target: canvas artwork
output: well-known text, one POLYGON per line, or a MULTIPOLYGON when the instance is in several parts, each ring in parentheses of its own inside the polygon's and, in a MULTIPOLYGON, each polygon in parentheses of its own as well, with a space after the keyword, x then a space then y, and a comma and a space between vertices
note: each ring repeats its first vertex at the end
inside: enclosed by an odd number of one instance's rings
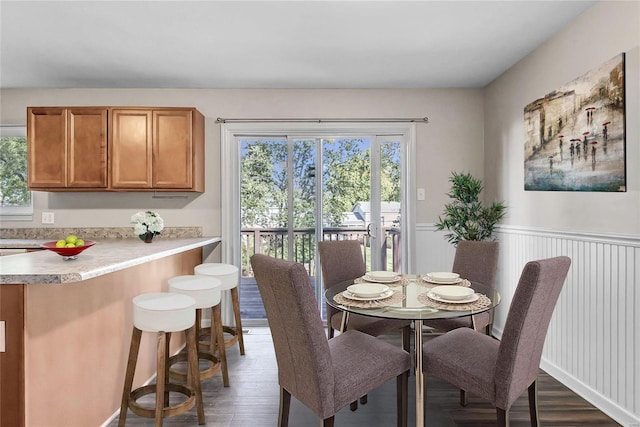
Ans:
POLYGON ((618 192, 626 191, 625 148, 625 115, 624 54, 619 54, 598 68, 583 75, 562 87, 527 105, 524 110, 525 136, 525 190, 542 191, 595 191, 618 192))

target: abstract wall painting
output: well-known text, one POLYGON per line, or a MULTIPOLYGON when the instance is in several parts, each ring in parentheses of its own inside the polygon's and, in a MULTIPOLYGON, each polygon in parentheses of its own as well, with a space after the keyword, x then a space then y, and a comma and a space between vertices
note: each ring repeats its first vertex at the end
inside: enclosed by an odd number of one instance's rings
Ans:
POLYGON ((538 191, 565 191, 626 192, 625 131, 625 58, 623 53, 611 59, 598 68, 590 71, 562 87, 527 105, 524 110, 525 138, 525 180, 525 190, 538 191))

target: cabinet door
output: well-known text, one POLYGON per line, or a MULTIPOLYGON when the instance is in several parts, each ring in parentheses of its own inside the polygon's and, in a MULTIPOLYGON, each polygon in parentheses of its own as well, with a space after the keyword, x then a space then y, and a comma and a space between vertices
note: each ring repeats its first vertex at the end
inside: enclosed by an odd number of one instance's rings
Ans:
POLYGON ((188 110, 153 110, 153 188, 191 189, 193 180, 193 155, 192 112, 188 110))
POLYGON ((67 139, 66 108, 27 108, 27 147, 28 169, 28 188, 64 188, 66 184, 67 156, 67 139))
POLYGON ((67 114, 68 126, 68 163, 67 186, 82 188, 106 188, 107 184, 107 108, 98 109, 77 108, 69 109, 67 114))
POLYGON ((111 187, 115 189, 152 188, 152 110, 112 109, 110 125, 111 137, 110 153, 111 187))

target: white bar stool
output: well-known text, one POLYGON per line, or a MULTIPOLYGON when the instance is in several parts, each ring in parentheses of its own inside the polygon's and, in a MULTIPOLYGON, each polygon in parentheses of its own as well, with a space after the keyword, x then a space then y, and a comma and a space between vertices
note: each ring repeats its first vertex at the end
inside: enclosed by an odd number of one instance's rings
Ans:
POLYGON ((202 426, 205 422, 199 373, 195 331, 195 313, 196 303, 193 297, 175 293, 147 293, 133 297, 133 331, 126 372, 118 426, 124 427, 128 408, 141 417, 155 418, 155 426, 162 426, 164 418, 182 414, 197 405, 198 423, 202 426), (156 383, 140 387, 132 391, 133 379, 139 350, 142 331, 157 333, 158 344, 157 349, 157 374, 156 383), (169 382, 168 365, 169 340, 171 332, 185 331, 187 345, 189 378, 187 385, 183 385, 169 382), (143 406, 136 401, 141 397, 155 392, 155 408, 143 406), (178 405, 170 406, 169 397, 170 392, 175 392, 185 396, 178 405))
POLYGON ((231 338, 225 340, 225 347, 229 348, 237 342, 239 345, 240 354, 244 356, 245 352, 242 330, 241 316, 240 312, 238 287, 239 275, 239 268, 233 265, 222 263, 204 263, 195 267, 194 271, 196 275, 200 275, 211 276, 219 279, 222 284, 221 290, 230 290, 233 306, 235 321, 235 327, 227 326, 223 326, 223 331, 231 335, 231 338))
MULTIPOLYGON (((211 308, 210 342, 206 351, 198 351, 198 359, 208 360, 209 368, 200 371, 200 380, 212 377, 222 369, 223 383, 225 387, 229 387, 229 380, 220 308, 222 283, 217 278, 203 275, 182 275, 168 279, 169 291, 191 296, 196 300, 195 325, 196 337, 200 337, 202 313, 203 309, 211 308), (217 342, 219 350, 219 359, 215 355, 215 348, 217 342)), ((169 367, 176 363, 185 361, 187 356, 182 352, 169 358, 169 367)), ((187 374, 170 368, 169 372, 172 378, 186 381, 187 374)))

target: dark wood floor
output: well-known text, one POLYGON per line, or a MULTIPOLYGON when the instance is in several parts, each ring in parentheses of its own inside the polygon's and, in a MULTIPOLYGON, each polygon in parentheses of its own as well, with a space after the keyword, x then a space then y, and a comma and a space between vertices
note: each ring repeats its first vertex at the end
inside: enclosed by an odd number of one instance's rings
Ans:
MULTIPOLYGON (((230 378, 230 387, 224 389, 220 374, 203 382, 203 398, 205 402, 206 425, 216 427, 260 427, 277 426, 279 388, 277 382, 277 367, 271 339, 268 328, 250 328, 250 333, 245 336, 246 355, 240 356, 237 346, 228 350, 230 378)), ((619 425, 597 409, 542 371, 539 380, 539 402, 541 426, 592 426, 603 427, 619 425)), ((468 406, 463 408, 458 403, 458 390, 442 381, 429 377, 427 381, 427 397, 426 420, 428 426, 439 427, 482 427, 495 425, 495 409, 488 403, 470 394, 468 406)), ((344 407, 336 416, 336 427, 373 426, 395 426, 395 381, 391 381, 369 394, 367 403, 354 412, 344 407)), ((318 426, 319 422, 316 416, 298 401, 292 398, 290 427, 318 426)), ((511 427, 530 426, 526 393, 513 406, 510 412, 511 427)), ((165 420, 164 426, 198 426, 195 410, 188 413, 165 420)), ((409 384, 409 426, 415 425, 415 384, 413 376, 409 384)), ((126 425, 139 426, 153 426, 153 420, 139 417, 129 411, 126 425)), ((383 337, 390 341, 400 341, 395 336, 383 337)), ((108 427, 117 426, 116 418, 108 427)))
MULTIPOLYGON (((266 315, 260 294, 256 283, 254 277, 242 277, 239 289, 239 294, 242 320, 262 320, 266 319, 266 315)), ((322 304, 321 309, 323 318, 325 317, 326 309, 326 305, 322 304)), ((311 285, 315 287, 315 277, 311 276, 311 285)))

